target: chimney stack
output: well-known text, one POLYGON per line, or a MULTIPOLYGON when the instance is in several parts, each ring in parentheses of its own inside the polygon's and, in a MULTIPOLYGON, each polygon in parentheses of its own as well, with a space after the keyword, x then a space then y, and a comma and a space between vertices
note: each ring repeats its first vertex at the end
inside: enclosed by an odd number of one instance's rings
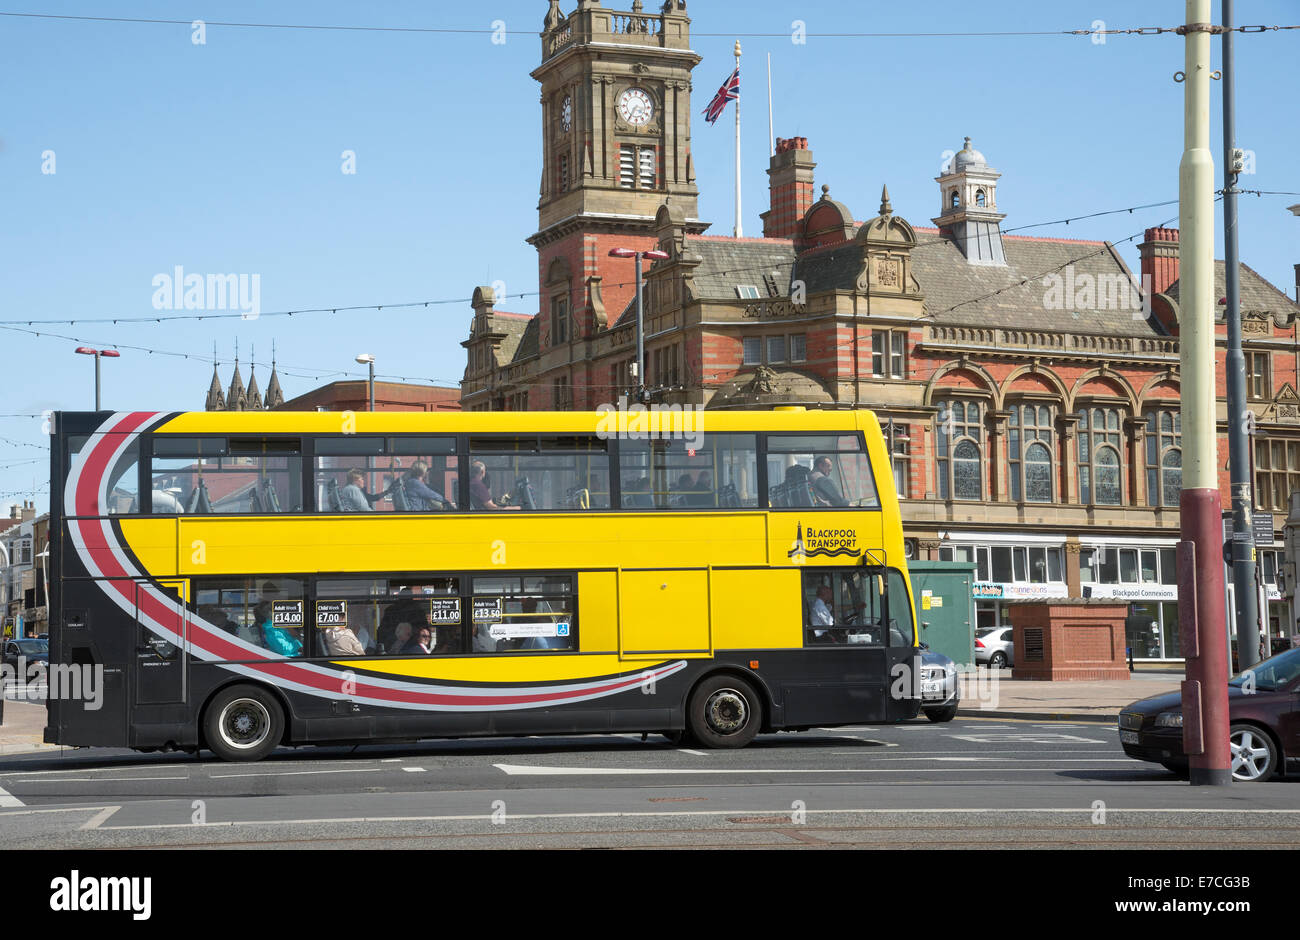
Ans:
POLYGON ((763 235, 767 238, 797 238, 803 218, 814 202, 814 161, 805 136, 785 139, 777 138, 775 154, 770 158, 769 178, 770 182, 770 209, 759 216, 763 219, 763 235))
POLYGON ((1165 292, 1179 277, 1179 230, 1175 228, 1157 228, 1146 228, 1144 235, 1145 241, 1139 245, 1143 290, 1149 289, 1153 295, 1165 292))

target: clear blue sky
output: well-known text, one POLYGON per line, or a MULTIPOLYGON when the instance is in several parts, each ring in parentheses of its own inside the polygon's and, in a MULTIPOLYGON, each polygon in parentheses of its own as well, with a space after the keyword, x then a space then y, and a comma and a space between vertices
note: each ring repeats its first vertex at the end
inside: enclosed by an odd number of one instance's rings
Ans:
MULTIPOLYGON (((527 74, 538 64, 545 0, 494 0, 471 4, 396 2, 0 2, 0 10, 101 16, 482 29, 478 35, 207 28, 206 45, 193 45, 189 26, 0 18, 0 320, 152 315, 153 276, 171 271, 260 274, 262 311, 469 297, 475 285, 503 279, 510 294, 536 291, 536 255, 523 239, 534 231, 540 167, 538 86, 527 74), (487 31, 498 18, 509 32, 505 44, 493 44, 487 31), (356 175, 341 173, 342 151, 356 152, 356 175), (54 151, 56 173, 42 174, 43 152, 54 151)), ((887 181, 895 212, 922 226, 937 212, 941 156, 968 135, 1002 174, 998 196, 1007 227, 1175 198, 1182 143, 1182 87, 1170 79, 1184 59, 1178 36, 1043 37, 788 39, 793 19, 814 33, 1021 30, 1177 25, 1185 7, 1179 0, 1133 3, 939 2, 917 4, 689 0, 698 65, 692 106, 698 114, 729 71, 735 32, 781 34, 744 39, 744 230, 756 236, 767 203, 765 53, 772 53, 777 136, 808 136, 818 164, 816 176, 861 219, 873 215, 887 181)), ((379 373, 455 384, 463 372, 467 302, 411 310, 162 324, 88 324, 48 328, 96 345, 131 344, 192 354, 189 361, 129 350, 103 366, 105 408, 201 409, 215 340, 227 382, 234 345, 266 364, 275 339, 285 393, 292 398, 346 371, 360 376, 356 353, 374 352, 379 373)), ((1238 145, 1255 150, 1256 173, 1241 182, 1245 188, 1300 191, 1300 136, 1294 103, 1300 31, 1237 35, 1238 145)), ((3 414, 92 407, 93 363, 73 353, 75 341, 0 331, 3 414)), ((1289 293, 1300 252, 1300 220, 1285 210, 1300 197, 1268 196, 1241 199, 1241 258, 1289 293)), ((696 116, 692 133, 702 215, 719 235, 731 233, 733 152, 730 112, 713 128, 696 116)), ((1177 215, 1173 205, 1026 233, 1118 241, 1177 215)), ((44 452, 0 440, 0 507, 47 478, 45 463, 11 465, 44 452)), ((1300 23, 1294 1, 1237 3, 1238 23, 1300 23)), ((0 416, 0 438, 41 445, 40 419, 0 416)), ((506 300, 504 309, 535 312, 532 296, 506 300)), ((1213 85, 1216 164, 1221 92, 1213 85)), ((1133 269, 1138 259, 1131 241, 1119 249, 1133 269)))

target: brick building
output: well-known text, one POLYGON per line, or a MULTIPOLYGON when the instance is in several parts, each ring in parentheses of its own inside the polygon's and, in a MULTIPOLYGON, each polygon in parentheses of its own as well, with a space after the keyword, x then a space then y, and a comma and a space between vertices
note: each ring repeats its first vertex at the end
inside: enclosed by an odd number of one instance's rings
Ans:
MULTIPOLYGON (((1181 477, 1177 229, 1149 228, 1138 250, 1136 275, 1109 242, 1004 235, 996 196, 1001 176, 968 139, 936 181, 939 207, 929 226, 914 225, 893 209, 886 187, 874 216, 864 223, 814 181, 815 162, 806 138, 779 140, 769 168, 770 198, 762 238, 712 237, 698 218, 690 148, 690 27, 682 4, 667 2, 660 14, 617 13, 585 0, 566 18, 551 0, 542 37, 543 162, 538 232, 540 311, 532 315, 498 311, 490 288, 477 288, 461 400, 466 410, 589 409, 632 391, 635 327, 632 261, 607 257, 610 247, 657 248, 670 254, 645 273, 645 377, 654 401, 719 408, 870 407, 887 423, 909 547, 916 557, 975 561, 979 626, 1008 623, 1006 604, 1025 599, 1108 596, 1129 603, 1127 638, 1137 658, 1178 658, 1177 592, 1173 568, 1181 477)), ((1285 514, 1287 495, 1300 481, 1300 382, 1295 303, 1247 266, 1241 265, 1241 297, 1260 509, 1285 514)), ((1296 620, 1276 590, 1279 542, 1261 552, 1273 636, 1290 638, 1296 620)), ((1227 441, 1220 437, 1221 489, 1228 506, 1227 441)), ((1223 378, 1220 374, 1220 427, 1226 432, 1223 378)), ((1224 294, 1221 262, 1215 289, 1224 294)))

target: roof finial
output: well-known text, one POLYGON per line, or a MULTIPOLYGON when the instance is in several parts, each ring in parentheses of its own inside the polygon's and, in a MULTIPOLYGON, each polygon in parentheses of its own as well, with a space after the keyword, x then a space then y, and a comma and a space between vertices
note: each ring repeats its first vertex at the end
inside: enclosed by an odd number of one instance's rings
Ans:
POLYGON ((830 197, 829 196, 830 188, 828 184, 823 184, 821 188, 822 194, 822 199, 827 201, 830 197))
POLYGON ((886 184, 882 186, 882 200, 879 211, 879 215, 884 216, 892 215, 892 209, 886 184))
POLYGON ((964 139, 964 147, 963 149, 968 151, 972 150, 972 142, 970 136, 966 136, 964 139))

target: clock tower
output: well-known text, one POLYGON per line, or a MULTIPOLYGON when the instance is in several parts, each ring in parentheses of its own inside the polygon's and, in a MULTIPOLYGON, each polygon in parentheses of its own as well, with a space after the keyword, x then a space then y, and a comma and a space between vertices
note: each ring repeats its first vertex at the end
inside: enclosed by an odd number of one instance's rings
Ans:
POLYGON ((689 48, 689 21, 684 0, 666 0, 656 12, 646 13, 640 0, 634 0, 628 13, 609 9, 598 0, 577 0, 577 8, 565 16, 558 0, 550 0, 542 32, 542 64, 530 74, 541 84, 542 160, 538 231, 527 240, 539 250, 540 300, 540 352, 569 345, 574 363, 583 359, 582 350, 571 348, 588 340, 620 314, 634 295, 633 261, 608 257, 609 248, 653 249, 657 243, 653 231, 656 214, 667 199, 684 214, 689 232, 701 232, 708 226, 697 219, 698 194, 691 157, 690 120, 691 73, 701 58, 689 48))

